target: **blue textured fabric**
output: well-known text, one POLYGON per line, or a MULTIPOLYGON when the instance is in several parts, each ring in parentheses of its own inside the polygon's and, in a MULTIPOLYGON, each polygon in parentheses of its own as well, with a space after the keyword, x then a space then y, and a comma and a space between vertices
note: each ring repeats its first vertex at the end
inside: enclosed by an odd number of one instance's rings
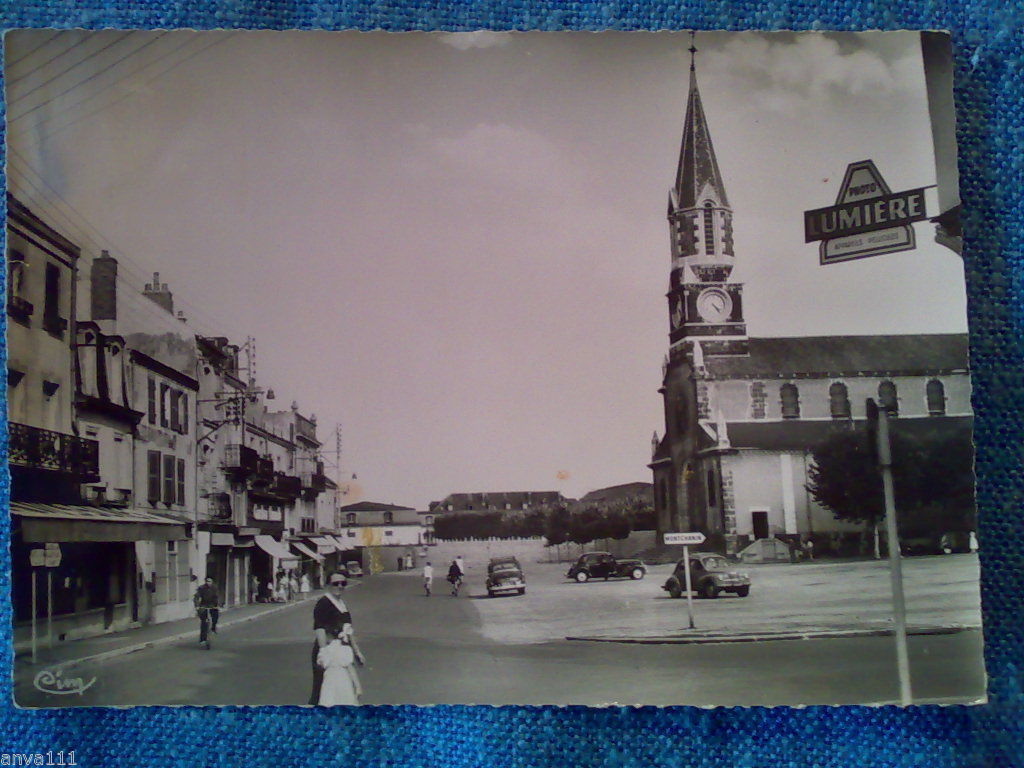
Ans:
MULTIPOLYGON (((163 28, 496 29, 884 29, 917 28, 950 29, 954 35, 957 109, 977 436, 984 614, 990 703, 979 707, 732 709, 390 707, 339 713, 288 708, 155 708, 31 712, 12 708, 10 682, 4 681, 0 719, 0 753, 74 749, 82 766, 262 765, 529 766, 929 766, 1024 766, 1022 654, 1024 647, 1024 527, 1020 518, 1024 424, 1021 341, 1022 237, 1024 230, 1024 13, 1017 2, 932 0, 716 0, 677 2, 573 2, 569 0, 517 0, 482 2, 427 0, 346 2, 282 0, 208 2, 204 0, 7 0, 0 8, 3 27, 163 28)), ((4 628, 0 668, 10 669, 9 521, 0 515, 0 593, 4 628)))

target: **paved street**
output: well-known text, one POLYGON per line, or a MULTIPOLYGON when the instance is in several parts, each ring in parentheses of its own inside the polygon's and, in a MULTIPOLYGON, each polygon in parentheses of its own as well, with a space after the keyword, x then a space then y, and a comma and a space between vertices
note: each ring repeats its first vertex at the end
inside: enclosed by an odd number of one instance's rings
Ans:
MULTIPOLYGON (((566 635, 619 630, 658 637, 685 627, 685 601, 663 597, 661 565, 643 581, 605 581, 581 585, 562 580, 564 565, 527 565, 529 588, 526 596, 489 599, 483 595, 481 565, 469 564, 469 594, 452 599, 437 582, 434 597, 424 597, 415 573, 372 576, 346 593, 369 664, 362 672, 366 704, 436 703, 774 705, 893 702, 897 696, 893 642, 889 636, 704 645, 599 643, 563 640, 566 635)), ((18 674, 15 697, 22 706, 166 704, 303 704, 308 694, 312 603, 307 602, 259 619, 224 628, 210 653, 185 640, 98 663, 86 663, 66 672, 64 676, 97 680, 83 695, 57 696, 36 692, 27 673, 18 674)), ((756 587, 749 598, 695 602, 699 625, 762 626, 773 612, 788 608, 780 623, 798 625, 830 619, 847 626, 857 617, 869 623, 883 618, 884 608, 871 605, 879 575, 876 563, 760 567, 752 570, 756 587)), ((972 630, 952 634, 912 636, 910 648, 915 694, 918 701, 965 702, 984 696, 981 632, 972 630)), ((977 587, 966 576, 978 566, 974 556, 908 559, 908 594, 913 622, 969 618, 977 608, 977 587), (927 608, 927 601, 941 602, 942 607, 927 608)))

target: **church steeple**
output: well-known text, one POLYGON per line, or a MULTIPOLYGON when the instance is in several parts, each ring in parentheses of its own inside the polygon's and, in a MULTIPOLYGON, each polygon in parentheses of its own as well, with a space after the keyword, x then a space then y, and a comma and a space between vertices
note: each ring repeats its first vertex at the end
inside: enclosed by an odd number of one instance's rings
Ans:
POLYGON ((735 260, 732 223, 733 213, 727 198, 724 181, 717 160, 697 81, 695 61, 696 50, 691 32, 689 92, 675 183, 669 193, 668 216, 672 238, 672 267, 669 298, 672 345, 688 340, 705 340, 707 354, 743 354, 746 349, 746 332, 742 312, 742 285, 728 282, 735 260))

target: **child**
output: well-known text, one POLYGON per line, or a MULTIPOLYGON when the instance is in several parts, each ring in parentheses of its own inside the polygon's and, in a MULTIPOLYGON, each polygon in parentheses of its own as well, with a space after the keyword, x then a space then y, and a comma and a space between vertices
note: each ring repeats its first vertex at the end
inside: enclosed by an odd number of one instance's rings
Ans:
POLYGON ((362 692, 358 676, 354 666, 355 658, 351 644, 352 624, 345 623, 335 639, 319 651, 317 659, 319 665, 324 668, 324 675, 318 704, 322 706, 349 705, 358 705, 358 699, 362 692))

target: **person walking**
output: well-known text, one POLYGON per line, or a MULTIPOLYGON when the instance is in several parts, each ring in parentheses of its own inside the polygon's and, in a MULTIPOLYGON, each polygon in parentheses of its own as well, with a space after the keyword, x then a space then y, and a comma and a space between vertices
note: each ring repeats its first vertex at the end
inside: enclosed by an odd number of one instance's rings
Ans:
MULTIPOLYGON (((320 651, 328 646, 344 629, 345 625, 352 626, 352 616, 342 596, 347 584, 347 578, 342 572, 335 572, 329 577, 327 591, 315 604, 313 613, 314 639, 311 656, 313 682, 309 705, 317 705, 321 703, 321 693, 324 681, 324 668, 319 662, 320 651)), ((348 644, 352 650, 354 662, 360 665, 365 665, 365 658, 358 646, 353 631, 348 632, 348 644)))
POLYGON ((431 586, 433 575, 433 569, 431 564, 428 560, 423 568, 422 575, 425 592, 428 597, 431 595, 431 586))
POLYGON ((210 647, 209 633, 216 633, 221 601, 218 589, 212 577, 207 576, 203 584, 196 591, 193 600, 200 622, 200 634, 199 641, 208 651, 210 647))
POLYGON ((464 563, 463 557, 460 555, 455 558, 455 562, 457 565, 461 574, 464 577, 466 573, 466 569, 464 563))
POLYGON ((359 677, 355 668, 355 655, 351 645, 352 625, 346 623, 336 637, 324 647, 319 650, 316 663, 323 668, 323 678, 318 702, 319 706, 358 705, 362 691, 359 677))

